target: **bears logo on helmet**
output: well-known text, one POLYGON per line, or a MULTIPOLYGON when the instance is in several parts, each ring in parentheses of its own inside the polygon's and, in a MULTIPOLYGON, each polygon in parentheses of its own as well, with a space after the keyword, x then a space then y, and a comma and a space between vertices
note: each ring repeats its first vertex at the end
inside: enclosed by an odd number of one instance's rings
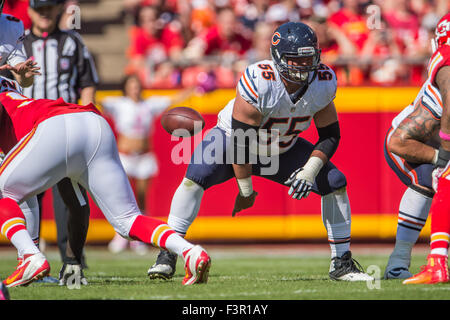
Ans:
POLYGON ((272 45, 277 45, 280 41, 281 35, 277 32, 275 32, 272 37, 272 45))
POLYGON ((317 37, 315 33, 310 27, 303 23, 299 22, 288 22, 278 27, 275 31, 272 37, 271 55, 274 63, 281 77, 287 81, 298 84, 310 84, 315 79, 320 63, 320 56, 321 50, 319 49, 317 37), (291 62, 297 60, 302 60, 301 64, 295 64, 291 62))

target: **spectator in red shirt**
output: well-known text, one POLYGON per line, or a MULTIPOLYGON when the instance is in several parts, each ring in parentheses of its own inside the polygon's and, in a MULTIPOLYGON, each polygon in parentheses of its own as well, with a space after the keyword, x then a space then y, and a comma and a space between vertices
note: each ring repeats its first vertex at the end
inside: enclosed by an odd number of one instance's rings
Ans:
POLYGON ((383 17, 386 21, 389 28, 393 30, 395 38, 403 53, 407 53, 407 51, 416 47, 416 42, 418 38, 419 34, 419 29, 420 25, 417 16, 411 13, 407 6, 406 0, 397 0, 392 2, 392 6, 391 10, 383 13, 383 17))
MULTIPOLYGON (((175 24, 170 23, 166 24, 161 20, 158 19, 158 12, 156 8, 152 6, 145 6, 140 9, 138 17, 138 26, 132 27, 130 31, 130 46, 128 52, 131 59, 130 64, 127 69, 127 73, 131 73, 135 72, 139 73, 141 81, 143 82, 145 87, 152 86, 152 79, 157 78, 158 66, 161 64, 165 64, 177 61, 180 57, 184 43, 180 33, 175 24)), ((168 69, 164 67, 164 73, 168 69)))
POLYGON ((412 11, 411 1, 403 0, 398 0, 393 2, 388 6, 384 5, 383 19, 387 22, 388 29, 392 30, 393 36, 392 40, 396 42, 403 57, 403 64, 402 78, 419 85, 422 81, 422 75, 425 71, 423 62, 429 55, 428 49, 429 45, 429 37, 425 30, 421 28, 419 18, 416 13, 412 11))
POLYGON ((246 52, 251 48, 251 40, 242 35, 243 32, 240 24, 233 10, 227 6, 218 10, 217 15, 217 24, 211 27, 201 34, 193 38, 189 43, 184 52, 185 58, 193 63, 198 64, 183 71, 182 80, 182 85, 197 85, 201 93, 211 91, 218 87, 232 87, 236 85, 236 72, 235 63, 244 57, 246 52), (205 56, 215 56, 211 59, 205 59, 205 56))
POLYGON ((343 7, 338 11, 330 16, 328 20, 332 27, 336 27, 342 30, 347 37, 354 43, 359 51, 363 46, 368 37, 369 31, 366 24, 366 19, 362 13, 361 15, 359 1, 357 0, 343 0, 343 7))
POLYGON ((240 25, 236 17, 234 11, 230 8, 226 7, 219 10, 217 17, 217 24, 210 28, 200 35, 191 40, 185 52, 189 58, 195 59, 199 59, 206 55, 220 55, 218 56, 230 55, 236 57, 243 56, 251 46, 251 41, 243 36, 242 35, 239 30, 240 25))
POLYGON ((176 59, 179 55, 184 44, 184 42, 179 32, 172 24, 162 25, 162 21, 158 20, 158 13, 156 8, 151 6, 146 6, 141 8, 139 15, 138 26, 134 27, 130 30, 131 38, 131 44, 129 49, 129 53, 132 58, 150 58, 158 62, 166 60, 167 58, 176 59))

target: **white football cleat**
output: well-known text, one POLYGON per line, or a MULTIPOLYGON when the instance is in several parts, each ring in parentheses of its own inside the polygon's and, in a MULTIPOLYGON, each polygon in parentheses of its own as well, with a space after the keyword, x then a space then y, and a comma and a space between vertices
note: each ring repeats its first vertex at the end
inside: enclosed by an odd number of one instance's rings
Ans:
POLYGON ((363 269, 359 263, 354 259, 353 259, 350 251, 346 251, 341 257, 336 257, 332 259, 330 267, 329 275, 330 279, 334 280, 347 281, 374 281, 375 279, 371 276, 365 273, 363 269))
POLYGON ((211 264, 211 259, 205 250, 200 246, 196 245, 187 252, 185 256, 185 268, 186 274, 182 282, 183 285, 190 285, 198 283, 207 283, 208 279, 209 271, 211 264))
POLYGON ((49 274, 50 270, 50 266, 48 262, 43 254, 39 252, 35 254, 30 254, 24 255, 22 263, 18 265, 15 271, 6 279, 2 282, 8 287, 25 286, 38 279, 41 279, 49 274))

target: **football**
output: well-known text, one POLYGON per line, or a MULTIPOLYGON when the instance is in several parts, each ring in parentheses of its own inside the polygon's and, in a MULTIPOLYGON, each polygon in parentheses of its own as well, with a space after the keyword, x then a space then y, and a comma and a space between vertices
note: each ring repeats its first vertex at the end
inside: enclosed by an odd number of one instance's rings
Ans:
POLYGON ((204 119, 200 113, 193 109, 188 107, 175 107, 164 112, 161 118, 161 125, 168 133, 172 135, 181 137, 192 136, 199 132, 204 128, 205 124, 204 119))

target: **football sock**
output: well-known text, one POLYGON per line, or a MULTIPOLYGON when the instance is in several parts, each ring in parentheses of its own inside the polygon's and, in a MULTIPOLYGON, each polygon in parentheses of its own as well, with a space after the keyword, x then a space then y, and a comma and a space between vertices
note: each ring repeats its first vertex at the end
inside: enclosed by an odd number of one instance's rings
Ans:
POLYGON ((168 250, 182 256, 182 252, 193 247, 194 246, 179 235, 170 227, 162 221, 143 215, 139 215, 135 220, 129 232, 129 237, 146 243, 165 250, 168 250))
POLYGON ((394 249, 389 258, 388 262, 388 266, 391 267, 396 267, 394 268, 402 267, 408 269, 409 269, 411 259, 411 255, 412 249, 415 243, 397 239, 395 244, 394 249))
POLYGON ((389 258, 388 265, 390 267, 403 267, 408 269, 410 265, 412 249, 417 240, 422 229, 426 222, 432 199, 410 188, 407 188, 400 202, 397 228, 396 239, 394 249, 389 258))
POLYGON ((399 208, 398 223, 396 239, 415 244, 424 225, 425 225, 431 205, 432 199, 408 187, 401 200, 399 208))
POLYGON ((26 254, 31 254, 38 253, 39 249, 34 244, 26 228, 25 221, 25 217, 19 206, 14 200, 7 198, 0 199, 0 223, 1 233, 7 238, 8 238, 18 251, 19 258, 26 254))
POLYGON ((346 252, 350 250, 351 219, 351 213, 349 199, 345 188, 343 188, 330 194, 321 197, 322 215, 322 219, 328 235, 328 240, 331 250, 331 258, 340 257, 346 252))
POLYGON ((431 235, 430 240, 431 254, 447 255, 448 251, 450 235, 450 202, 448 196, 450 189, 450 181, 442 177, 439 180, 438 190, 433 199, 430 211, 431 219, 431 235))
POLYGON ((35 244, 39 241, 39 227, 40 229, 39 220, 39 205, 36 197, 33 197, 28 200, 23 202, 19 205, 25 217, 27 230, 29 233, 35 244))
POLYGON ((199 210, 204 191, 203 188, 191 180, 184 178, 174 195, 171 204, 170 213, 168 219, 168 225, 181 235, 185 235, 188 229, 196 217, 199 210))

